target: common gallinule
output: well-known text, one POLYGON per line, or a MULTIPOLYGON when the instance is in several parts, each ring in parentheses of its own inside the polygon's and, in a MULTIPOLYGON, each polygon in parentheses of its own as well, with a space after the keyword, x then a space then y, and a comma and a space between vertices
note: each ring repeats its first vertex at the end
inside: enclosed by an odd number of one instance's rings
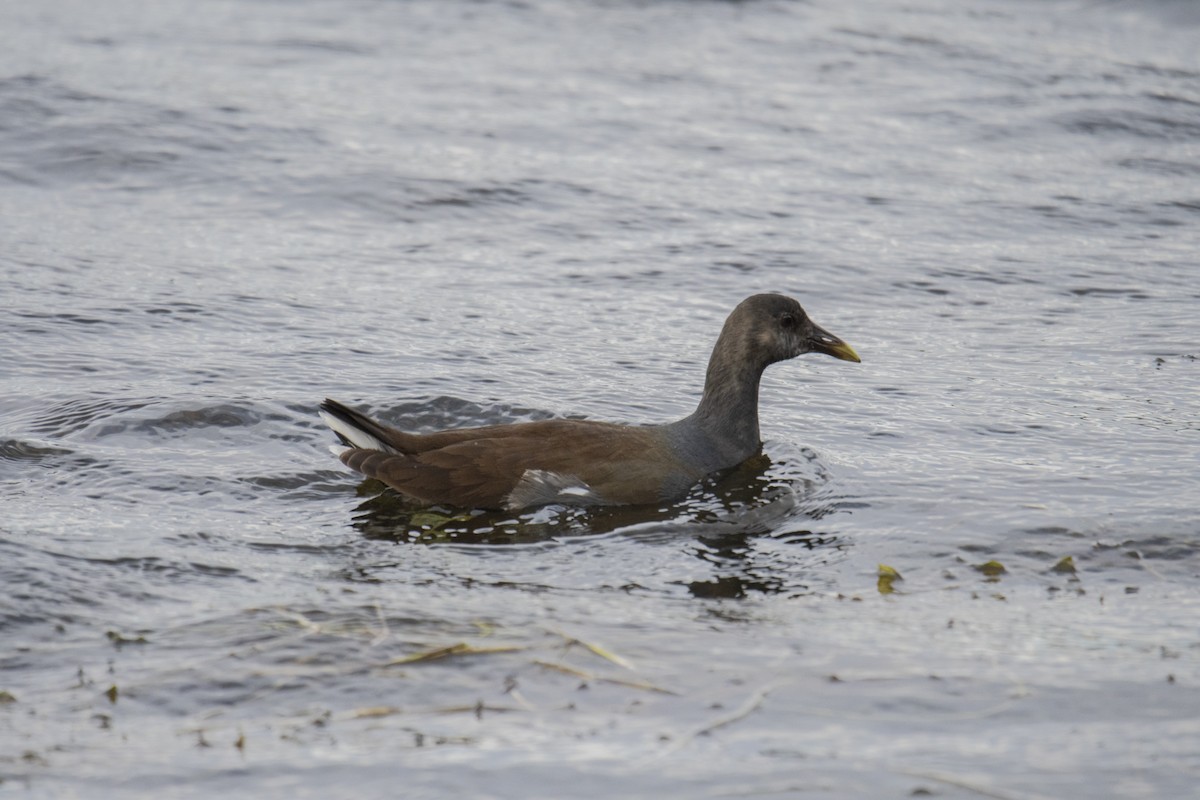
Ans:
POLYGON ((517 509, 549 504, 588 505, 645 504, 678 500, 707 474, 737 465, 759 452, 758 393, 761 374, 768 365, 809 352, 824 353, 846 361, 861 361, 851 346, 814 324, 796 300, 777 294, 757 294, 741 302, 727 318, 709 361, 703 396, 696 410, 684 419, 667 424, 638 426, 586 420, 558 419, 412 434, 389 427, 330 399, 321 404, 321 416, 346 446, 333 449, 343 463, 366 476, 375 478, 417 502, 466 508, 517 509))

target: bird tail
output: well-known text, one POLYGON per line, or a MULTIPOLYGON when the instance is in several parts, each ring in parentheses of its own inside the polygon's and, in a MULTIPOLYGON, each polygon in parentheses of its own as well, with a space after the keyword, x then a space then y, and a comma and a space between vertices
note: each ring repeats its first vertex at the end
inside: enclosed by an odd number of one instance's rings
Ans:
POLYGON ((322 420, 335 432, 342 444, 341 446, 330 446, 331 452, 340 457, 347 448, 374 450, 390 453, 399 453, 399 449, 387 444, 388 429, 364 415, 330 399, 326 399, 319 407, 322 420))

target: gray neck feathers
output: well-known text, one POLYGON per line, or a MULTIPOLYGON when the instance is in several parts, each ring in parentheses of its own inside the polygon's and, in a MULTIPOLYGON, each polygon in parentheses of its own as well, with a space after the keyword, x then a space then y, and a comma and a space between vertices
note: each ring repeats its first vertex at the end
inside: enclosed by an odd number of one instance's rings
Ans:
POLYGON ((758 394, 760 378, 767 364, 760 349, 755 348, 751 332, 734 325, 732 318, 726 325, 717 342, 708 366, 703 397, 694 413, 677 424, 686 443, 691 443, 691 460, 702 460, 707 470, 720 469, 736 465, 758 452, 761 444, 758 420, 758 394))

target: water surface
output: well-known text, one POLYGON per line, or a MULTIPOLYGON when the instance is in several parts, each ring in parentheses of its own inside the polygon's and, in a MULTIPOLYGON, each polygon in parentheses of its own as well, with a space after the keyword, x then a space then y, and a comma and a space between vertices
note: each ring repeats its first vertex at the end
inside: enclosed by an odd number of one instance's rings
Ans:
POLYGON ((1188 3, 869 2, 261 2, 61 3, 6 6, 0 64, 0 642, 0 787, 31 797, 274 795, 450 797, 1186 797, 1200 774, 1200 386, 1197 261, 1200 250, 1200 19, 1188 3), (766 457, 664 509, 546 510, 439 524, 407 517, 332 459, 314 407, 329 395, 416 430, 570 415, 642 423, 680 418, 695 407, 709 350, 727 312, 757 291, 786 291, 863 355, 861 366, 813 355, 769 369, 761 393, 766 457))

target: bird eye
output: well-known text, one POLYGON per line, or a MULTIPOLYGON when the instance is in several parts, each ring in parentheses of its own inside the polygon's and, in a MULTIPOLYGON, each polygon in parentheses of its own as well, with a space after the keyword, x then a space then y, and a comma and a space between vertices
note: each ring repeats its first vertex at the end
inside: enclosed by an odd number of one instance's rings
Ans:
POLYGON ((778 321, 783 328, 791 328, 795 326, 796 320, 792 314, 788 313, 783 313, 778 321))

